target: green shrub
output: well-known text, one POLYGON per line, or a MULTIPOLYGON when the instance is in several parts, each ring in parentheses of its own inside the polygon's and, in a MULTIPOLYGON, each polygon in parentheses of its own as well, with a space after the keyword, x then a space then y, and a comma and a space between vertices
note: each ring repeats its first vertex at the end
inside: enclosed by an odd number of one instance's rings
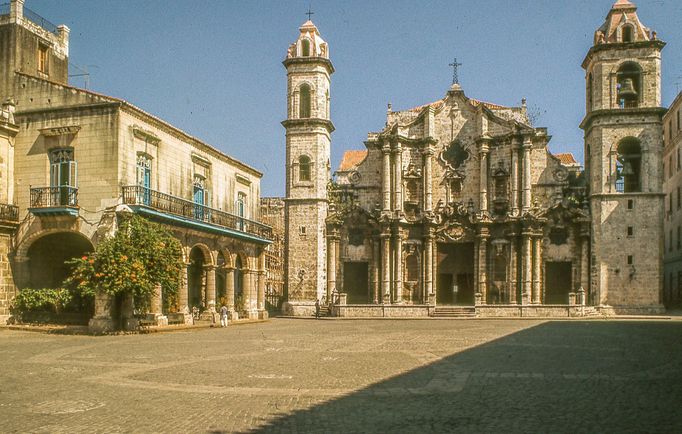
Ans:
POLYGON ((69 290, 65 288, 46 288, 40 289, 26 288, 19 291, 13 300, 12 305, 12 310, 18 313, 37 312, 50 312, 59 313, 68 305, 72 302, 73 296, 69 290))

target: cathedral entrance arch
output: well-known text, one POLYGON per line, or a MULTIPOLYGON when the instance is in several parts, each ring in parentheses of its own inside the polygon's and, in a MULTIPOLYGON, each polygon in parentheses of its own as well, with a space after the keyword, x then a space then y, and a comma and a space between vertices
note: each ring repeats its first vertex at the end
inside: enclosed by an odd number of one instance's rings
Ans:
POLYGON ((369 285, 368 262, 344 262, 343 277, 344 291, 347 295, 347 302, 350 304, 361 304, 370 303, 369 290, 369 285))
POLYGON ((445 305, 474 305, 475 301, 474 296, 474 242, 469 242, 465 243, 438 243, 436 287, 436 304, 445 305))

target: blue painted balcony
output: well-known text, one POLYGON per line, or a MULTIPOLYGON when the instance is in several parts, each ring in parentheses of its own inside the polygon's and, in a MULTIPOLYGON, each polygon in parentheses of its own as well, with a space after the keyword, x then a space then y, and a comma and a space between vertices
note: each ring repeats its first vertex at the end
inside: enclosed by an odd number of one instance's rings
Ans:
POLYGON ((55 187, 31 187, 30 192, 30 204, 29 211, 35 215, 63 215, 78 216, 79 211, 78 202, 78 188, 69 186, 59 186, 55 187))
POLYGON ((174 224, 204 231, 215 233, 262 244, 271 244, 273 237, 271 227, 261 223, 223 211, 219 210, 184 199, 157 191, 141 186, 124 186, 122 189, 123 203, 129 206, 136 213, 170 224, 174 224))

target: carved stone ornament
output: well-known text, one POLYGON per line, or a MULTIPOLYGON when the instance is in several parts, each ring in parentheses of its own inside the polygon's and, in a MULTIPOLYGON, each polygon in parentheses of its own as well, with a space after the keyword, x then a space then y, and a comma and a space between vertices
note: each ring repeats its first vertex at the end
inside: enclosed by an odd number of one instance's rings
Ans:
POLYGON ((471 154, 462 144, 459 140, 455 140, 442 150, 439 156, 440 160, 451 170, 455 171, 465 164, 469 159, 471 154))
POLYGON ((410 163, 403 173, 403 178, 408 179, 416 179, 421 178, 422 174, 421 170, 418 168, 412 163, 410 163))
POLYGON ((444 242, 458 242, 470 238, 471 232, 466 228, 459 224, 455 223, 436 231, 436 236, 439 241, 444 242))
POLYGON ((554 169, 553 174, 555 180, 559 182, 563 182, 567 180, 569 175, 569 174, 568 170, 564 167, 558 167, 554 169))
POLYGON ((360 182, 362 178, 361 175, 358 171, 352 171, 348 176, 349 181, 353 184, 356 184, 360 182))

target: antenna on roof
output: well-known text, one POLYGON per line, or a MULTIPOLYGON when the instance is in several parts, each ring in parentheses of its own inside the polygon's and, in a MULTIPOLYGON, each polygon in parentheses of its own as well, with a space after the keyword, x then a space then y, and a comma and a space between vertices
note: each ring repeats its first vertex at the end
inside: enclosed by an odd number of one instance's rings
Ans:
POLYGON ((90 73, 88 70, 89 67, 98 68, 98 66, 96 65, 86 65, 82 67, 80 67, 74 63, 70 64, 77 69, 82 72, 78 74, 69 74, 68 77, 84 77, 84 88, 88 90, 90 79, 90 73))

